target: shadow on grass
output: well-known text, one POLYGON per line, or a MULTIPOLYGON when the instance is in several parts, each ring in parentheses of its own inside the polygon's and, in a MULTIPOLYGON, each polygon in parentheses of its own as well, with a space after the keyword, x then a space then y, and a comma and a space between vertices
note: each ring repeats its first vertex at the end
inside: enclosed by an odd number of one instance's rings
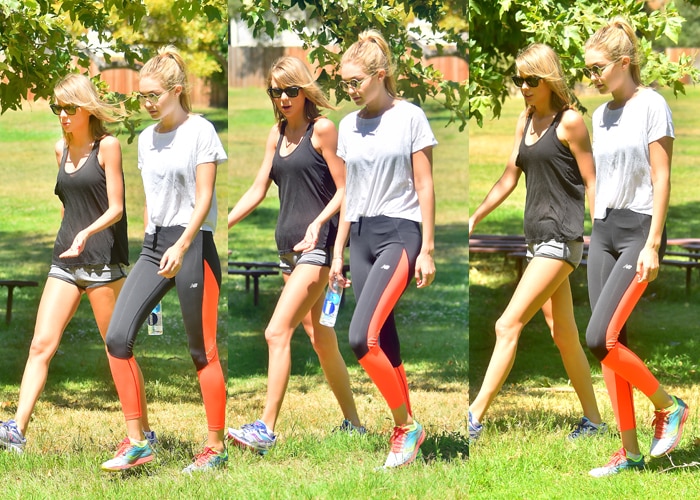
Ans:
POLYGON ((464 460, 469 458, 469 445, 467 436, 457 432, 444 432, 434 435, 428 435, 421 448, 424 458, 428 463, 441 461, 446 462, 464 460))
MULTIPOLYGON (((428 365, 427 376, 414 377, 410 386, 437 390, 444 381, 459 380, 466 384, 467 376, 468 342, 467 321, 468 315, 467 260, 467 225, 456 224, 436 227, 436 281, 427 289, 417 289, 413 281, 397 306, 395 313, 401 343, 402 355, 407 363, 424 363, 428 365)), ((243 280, 229 280, 229 375, 235 378, 264 375, 267 371, 267 347, 264 337, 264 331, 274 309, 282 284, 281 278, 273 276, 260 280, 260 299, 258 308, 252 305, 252 292, 245 293, 243 280)), ((303 329, 298 327, 291 341, 292 375, 320 373, 317 358, 303 329)), ((348 343, 348 325, 356 303, 352 290, 346 292, 336 328, 340 348, 347 365, 353 365, 357 363, 348 343)), ((269 217, 277 211, 270 210, 265 216, 269 217)), ((269 226, 270 220, 255 222, 264 223, 269 226)))

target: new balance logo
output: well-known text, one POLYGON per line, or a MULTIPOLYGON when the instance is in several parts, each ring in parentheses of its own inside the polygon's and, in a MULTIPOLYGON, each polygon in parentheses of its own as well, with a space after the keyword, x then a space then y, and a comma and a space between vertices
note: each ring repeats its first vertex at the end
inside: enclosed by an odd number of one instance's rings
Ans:
POLYGON ((389 270, 390 268, 390 266, 388 265, 384 265, 380 268, 384 270, 389 270))
POLYGON ((630 264, 626 264, 628 265, 624 265, 623 268, 627 270, 632 269, 632 265, 630 264))
POLYGON ((197 288, 198 288, 198 283, 194 282, 196 283, 191 283, 190 287, 189 287, 190 289, 197 288))

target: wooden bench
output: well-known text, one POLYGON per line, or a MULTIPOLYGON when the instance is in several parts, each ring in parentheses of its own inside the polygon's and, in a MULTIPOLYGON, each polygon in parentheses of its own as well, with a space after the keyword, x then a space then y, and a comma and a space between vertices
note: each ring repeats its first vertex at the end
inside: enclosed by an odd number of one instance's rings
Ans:
POLYGON ((13 297, 14 289, 17 287, 34 287, 38 286, 38 282, 34 281, 18 280, 0 280, 0 286, 4 286, 7 287, 8 291, 6 306, 6 316, 5 321, 8 325, 11 321, 12 315, 13 297))
POLYGON ((254 299, 254 305, 257 306, 259 302, 259 280, 261 276, 279 275, 279 263, 275 262, 238 261, 228 261, 228 275, 234 275, 245 276, 246 280, 246 291, 250 291, 250 280, 253 279, 254 299))

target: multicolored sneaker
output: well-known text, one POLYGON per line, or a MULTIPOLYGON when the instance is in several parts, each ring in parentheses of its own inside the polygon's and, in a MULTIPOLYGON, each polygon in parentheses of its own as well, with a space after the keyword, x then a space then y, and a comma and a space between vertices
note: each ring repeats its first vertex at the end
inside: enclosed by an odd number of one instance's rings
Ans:
POLYGON ((243 448, 249 448, 261 455, 265 455, 276 443, 276 436, 267 427, 265 423, 260 420, 256 420, 253 424, 244 424, 240 429, 229 428, 227 436, 229 440, 233 440, 236 445, 243 448))
POLYGON ((149 462, 153 459, 153 452, 147 440, 141 442, 133 441, 127 436, 120 444, 114 458, 105 462, 101 465, 102 470, 113 472, 123 470, 149 462))
POLYGON ((650 456, 656 458, 661 457, 670 452, 675 448, 680 441, 682 434, 684 425, 689 413, 689 408, 681 399, 674 396, 670 396, 674 403, 671 409, 656 410, 654 419, 652 425, 654 428, 654 436, 651 443, 650 456))
POLYGON ((607 424, 601 423, 597 425, 592 423, 585 415, 575 426, 572 432, 567 437, 568 441, 573 441, 579 438, 586 437, 601 436, 607 432, 607 424))
POLYGON ((192 463, 183 469, 181 473, 190 473, 197 471, 207 471, 216 468, 225 466, 228 460, 228 454, 226 448, 221 452, 219 452, 209 447, 205 447, 203 451, 195 456, 192 463))
POLYGON ((594 477, 603 477, 613 475, 626 470, 643 470, 645 466, 644 459, 643 457, 636 461, 627 457, 625 449, 622 448, 615 453, 614 453, 609 462, 605 466, 593 469, 588 474, 594 477))
POLYGON ((333 432, 340 432, 350 434, 356 433, 360 435, 365 435, 367 431, 365 427, 360 425, 361 426, 356 426, 352 424, 348 419, 344 419, 341 424, 341 425, 335 428, 333 432))
POLYGON ((0 422, 0 446, 17 453, 23 453, 26 443, 26 439, 19 430, 14 420, 10 420, 6 422, 0 422))
POLYGON ((151 430, 152 431, 143 431, 143 433, 146 439, 154 452, 155 452, 154 446, 155 447, 158 443, 158 439, 155 431, 151 430))
POLYGON ((399 426, 395 427, 390 440, 392 447, 384 465, 384 469, 407 465, 414 461, 420 452, 420 447, 425 438, 425 432, 422 426, 415 420, 412 425, 399 426))
POLYGON ((475 420, 472 415, 470 410, 468 413, 468 427, 469 441, 472 442, 478 440, 483 430, 483 425, 475 420))

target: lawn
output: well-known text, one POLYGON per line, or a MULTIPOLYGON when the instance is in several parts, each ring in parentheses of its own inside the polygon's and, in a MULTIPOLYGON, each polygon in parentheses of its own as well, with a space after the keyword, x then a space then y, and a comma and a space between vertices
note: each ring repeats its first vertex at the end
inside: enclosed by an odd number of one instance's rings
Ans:
MULTIPOLYGON (((671 393, 680 395, 691 406, 691 414, 682 443, 671 459, 654 459, 644 473, 596 480, 587 476, 588 469, 602 465, 620 446, 616 431, 601 439, 572 445, 564 438, 580 414, 580 407, 567 379, 558 354, 540 314, 523 331, 515 365, 502 391, 487 415, 483 438, 472 447, 468 470, 471 498, 653 498, 672 490, 681 497, 696 497, 700 481, 700 429, 696 409, 700 403, 698 300, 700 276, 694 273, 691 296, 685 295, 683 270, 662 268, 659 278, 652 283, 628 323, 632 345, 671 393)), ((676 134, 673 159, 671 204, 667 225, 669 237, 700 237, 700 193, 697 188, 698 140, 700 90, 690 88, 687 96, 675 97, 663 91, 673 111, 676 134)), ((470 391, 478 391, 493 347, 493 324, 506 306, 514 289, 516 275, 512 264, 499 257, 473 255, 470 261, 470 391)), ((470 123, 470 209, 475 209, 500 175, 512 147, 516 119, 522 108, 522 100, 514 98, 507 102, 500 120, 488 122, 481 129, 470 123)), ((522 216, 525 194, 524 180, 507 201, 476 227, 477 233, 522 234, 522 216)), ((585 268, 573 272, 571 279, 576 317, 582 341, 590 312, 587 295, 585 268)), ((651 437, 652 407, 641 393, 636 394, 641 449, 646 450, 651 437)), ((614 419, 597 360, 589 354, 598 401, 606 421, 615 429, 614 419)), ((604 100, 599 96, 582 98, 584 105, 591 111, 604 100)), ((585 234, 590 234, 590 225, 587 221, 585 234)))
MULTIPOLYGON (((110 457, 124 433, 123 420, 104 351, 88 304, 83 303, 64 336, 28 432, 29 444, 23 457, 0 452, 0 477, 4 478, 2 498, 461 498, 466 492, 467 451, 464 416, 466 411, 468 354, 467 323, 467 137, 453 125, 446 128, 447 118, 436 105, 426 108, 439 143, 434 160, 437 198, 436 281, 428 290, 409 289, 396 312, 414 410, 429 435, 423 447, 425 462, 389 473, 374 470, 387 457, 391 420, 383 400, 357 363, 347 344, 347 329, 354 298, 348 291, 337 329, 341 350, 349 367, 359 412, 370 433, 362 438, 331 433, 342 418, 303 330, 296 333, 292 347, 292 377, 278 425, 279 445, 263 459, 232 447, 228 468, 206 476, 187 478, 178 473, 202 447, 206 429, 198 384, 188 352, 175 293, 163 300, 164 336, 150 338, 143 329, 134 348, 146 380, 150 419, 161 440, 157 461, 130 473, 111 475, 100 472, 98 464, 110 457)), ((0 278, 39 280, 39 288, 16 290, 12 324, 1 324, 0 421, 13 417, 41 290, 59 222, 59 203, 53 192, 56 168, 52 147, 61 132, 47 105, 34 103, 21 112, 6 112, 0 119, 0 141, 4 152, 0 190, 0 278)), ((275 260, 274 235, 277 207, 274 186, 264 204, 229 234, 225 229, 225 214, 252 181, 261 160, 264 141, 273 122, 269 100, 260 88, 231 91, 229 111, 202 110, 227 140, 231 160, 228 168, 220 167, 217 185, 220 218, 215 240, 223 263, 228 249, 236 259, 275 260)), ((261 304, 256 308, 240 277, 227 278, 220 305, 219 346, 228 368, 229 398, 227 421, 237 426, 257 418, 262 410, 266 384, 267 351, 263 333, 280 289, 280 276, 261 279, 261 304)), ((136 163, 135 146, 122 137, 132 263, 136 259, 142 238, 144 197, 136 163)), ((347 106, 330 115, 335 122, 352 108, 347 106)))

